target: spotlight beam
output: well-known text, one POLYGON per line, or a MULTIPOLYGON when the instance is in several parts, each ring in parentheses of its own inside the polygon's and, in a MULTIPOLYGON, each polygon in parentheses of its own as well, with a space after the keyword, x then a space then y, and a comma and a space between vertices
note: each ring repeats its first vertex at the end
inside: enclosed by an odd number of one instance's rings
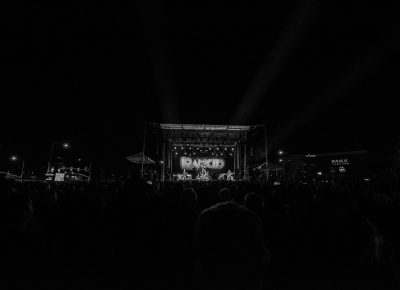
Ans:
POLYGON ((157 1, 147 0, 142 2, 141 6, 142 14, 142 19, 148 44, 149 54, 153 68, 153 72, 160 104, 162 111, 164 122, 175 122, 180 123, 180 119, 178 113, 178 103, 175 90, 173 83, 172 71, 169 58, 166 52, 168 50, 166 46, 165 33, 162 28, 164 24, 161 23, 161 19, 163 19, 160 5, 157 1))
POLYGON ((383 61, 385 57, 389 57, 385 48, 389 45, 386 44, 381 46, 379 50, 375 48, 368 53, 366 57, 362 59, 362 61, 355 63, 348 71, 335 81, 339 85, 334 86, 333 82, 320 94, 316 96, 312 102, 307 104, 302 111, 298 112, 297 117, 293 118, 291 122, 287 125, 273 141, 273 144, 278 146, 294 133, 295 131, 311 122, 318 114, 332 105, 343 97, 346 91, 350 86, 374 71, 383 61))
POLYGON ((267 93, 276 78, 282 70, 285 64, 293 53, 299 40, 311 24, 314 18, 317 14, 318 9, 307 1, 307 2, 293 11, 290 22, 284 29, 277 43, 270 54, 267 55, 261 67, 252 83, 239 104, 235 112, 231 121, 231 124, 238 124, 245 123, 255 110, 260 102, 267 93))

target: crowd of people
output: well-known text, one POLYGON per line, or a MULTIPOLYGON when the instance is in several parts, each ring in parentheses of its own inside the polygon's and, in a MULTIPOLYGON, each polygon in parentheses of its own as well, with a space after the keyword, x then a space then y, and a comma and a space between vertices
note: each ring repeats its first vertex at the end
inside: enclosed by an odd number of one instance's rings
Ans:
POLYGON ((37 182, 25 183, 2 180, 0 186, 0 253, 2 267, 0 289, 24 289, 38 284, 43 289, 235 289, 397 289, 400 285, 400 237, 397 224, 400 216, 400 197, 398 172, 392 171, 368 180, 311 180, 277 184, 270 182, 223 181, 203 182, 195 181, 154 183, 149 184, 137 177, 111 183, 67 183, 57 184, 37 182))

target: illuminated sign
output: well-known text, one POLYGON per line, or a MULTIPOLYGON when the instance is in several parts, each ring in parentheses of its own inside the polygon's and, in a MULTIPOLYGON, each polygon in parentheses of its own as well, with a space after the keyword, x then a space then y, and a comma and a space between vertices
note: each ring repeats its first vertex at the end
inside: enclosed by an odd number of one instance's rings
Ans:
POLYGON ((180 158, 180 165, 181 169, 189 170, 202 168, 200 167, 204 166, 205 168, 214 169, 220 169, 224 168, 225 164, 225 160, 221 159, 213 158, 196 158, 192 159, 192 158, 184 156, 180 158))
POLYGON ((63 173, 57 173, 56 172, 54 181, 59 182, 63 182, 65 177, 65 174, 63 173))
POLYGON ((345 165, 349 165, 349 162, 347 158, 345 159, 339 159, 331 160, 332 165, 341 166, 345 165))
POLYGON ((48 181, 52 181, 54 177, 54 174, 52 173, 46 173, 45 176, 46 176, 45 180, 48 181))

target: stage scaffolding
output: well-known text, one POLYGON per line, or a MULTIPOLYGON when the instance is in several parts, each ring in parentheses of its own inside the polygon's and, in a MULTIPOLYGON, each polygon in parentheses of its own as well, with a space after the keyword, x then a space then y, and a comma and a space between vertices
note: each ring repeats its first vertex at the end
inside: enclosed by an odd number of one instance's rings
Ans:
MULTIPOLYGON (((144 131, 143 150, 144 155, 148 144, 155 143, 156 152, 155 155, 159 161, 160 165, 161 181, 167 180, 171 180, 173 171, 173 147, 183 147, 212 148, 218 147, 223 148, 234 148, 233 159, 234 170, 241 180, 247 180, 249 176, 248 156, 252 156, 254 152, 253 148, 254 144, 254 133, 257 128, 263 127, 264 142, 264 162, 268 165, 267 142, 266 133, 266 129, 264 125, 245 126, 235 125, 217 125, 195 124, 158 124, 150 123, 145 125, 144 131), (151 132, 146 134, 147 130, 151 132)), ((265 173, 268 179, 268 166, 265 173)), ((142 168, 142 176, 143 174, 143 166, 142 168)))

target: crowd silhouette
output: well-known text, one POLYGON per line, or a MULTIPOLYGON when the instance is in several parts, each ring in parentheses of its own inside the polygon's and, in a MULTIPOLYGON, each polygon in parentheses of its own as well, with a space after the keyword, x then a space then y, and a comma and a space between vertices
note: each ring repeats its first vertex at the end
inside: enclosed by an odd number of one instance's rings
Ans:
POLYGON ((400 198, 398 173, 390 171, 369 180, 299 181, 275 185, 271 182, 256 183, 243 181, 185 182, 169 182, 149 184, 137 177, 113 182, 52 184, 38 182, 24 183, 2 180, 0 187, 0 213, 1 289, 23 289, 39 285, 43 289, 233 289, 397 289, 399 285, 399 240, 398 227, 400 198))

